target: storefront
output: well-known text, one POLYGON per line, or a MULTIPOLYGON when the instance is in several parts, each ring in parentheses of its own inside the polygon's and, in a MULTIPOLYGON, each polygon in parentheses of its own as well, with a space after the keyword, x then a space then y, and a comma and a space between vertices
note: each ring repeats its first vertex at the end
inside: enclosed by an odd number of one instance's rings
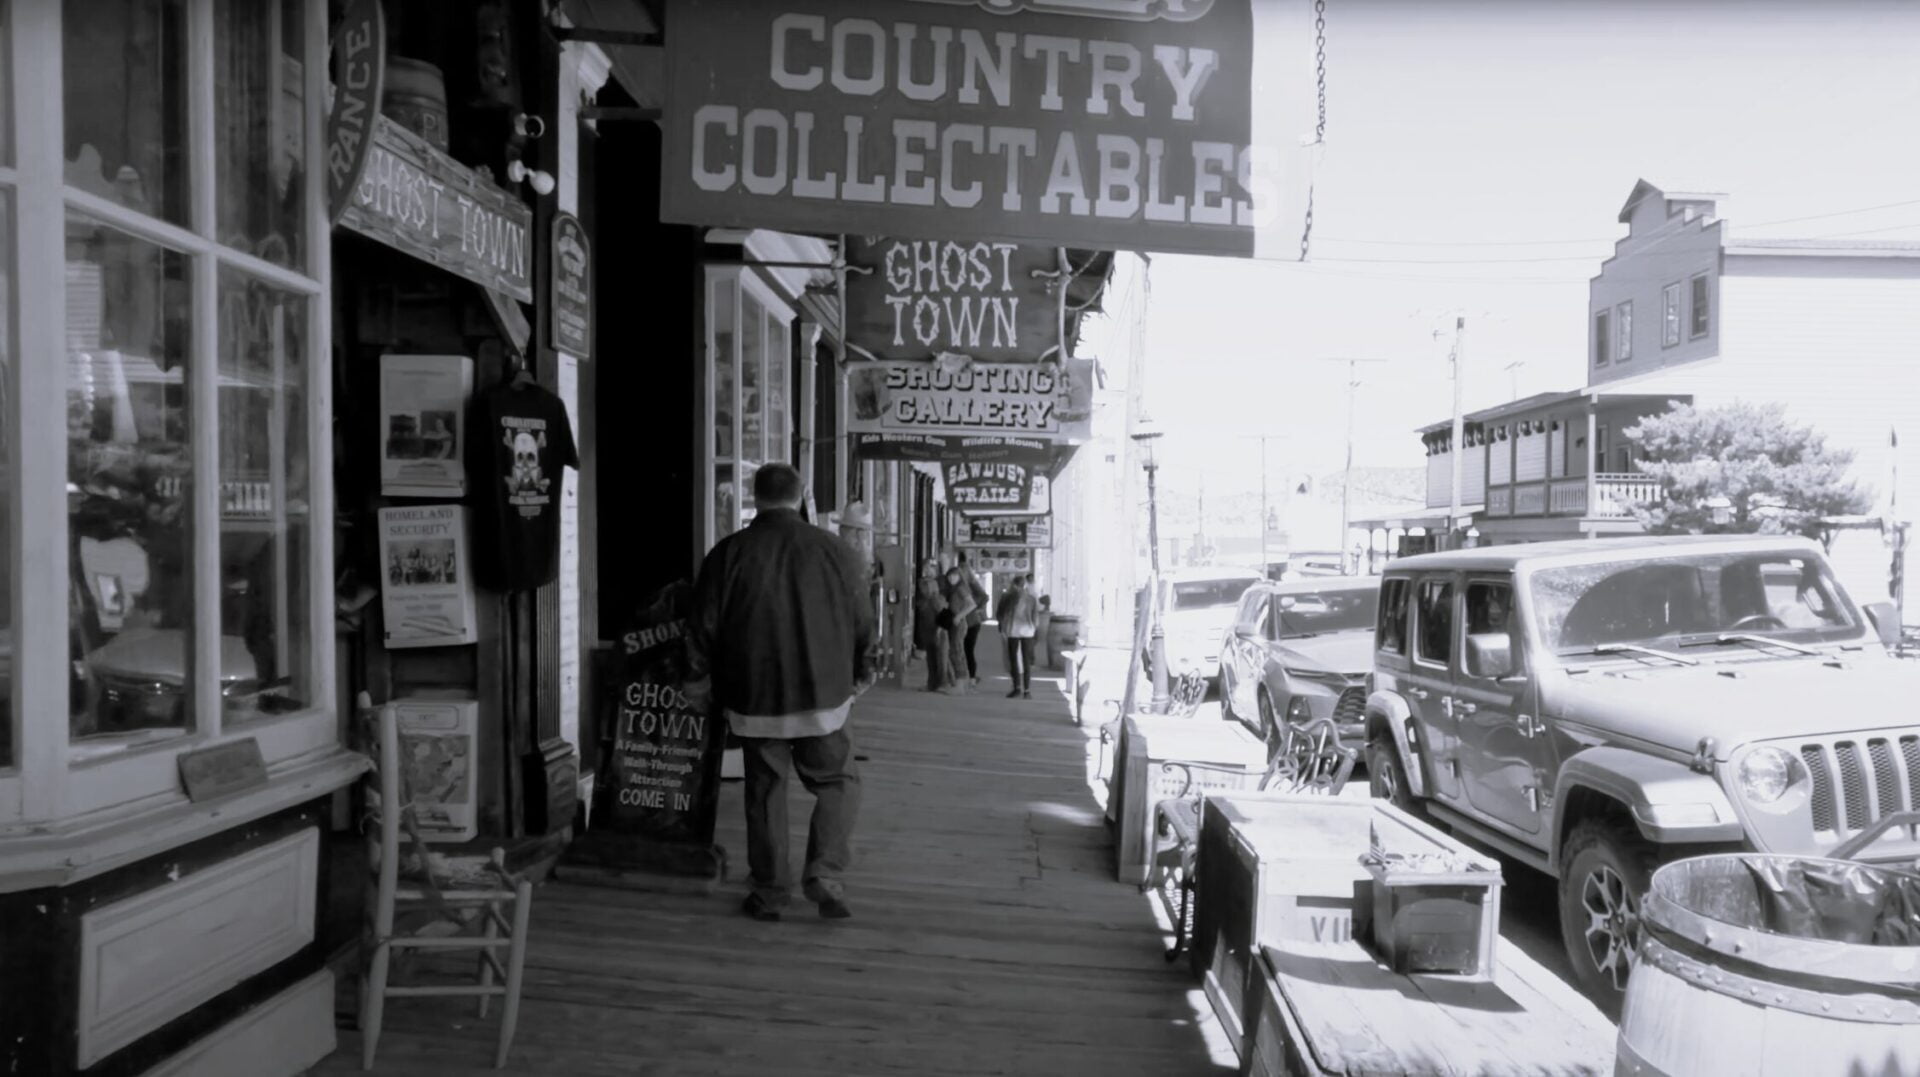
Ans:
POLYGON ((425 646, 399 647, 389 604, 400 584, 465 575, 478 561, 419 547, 398 558, 380 540, 382 510, 484 512, 489 475, 459 448, 469 399, 521 371, 577 415, 592 311, 556 318, 555 274, 584 270, 585 244, 558 241, 578 200, 576 112, 609 73, 597 49, 555 41, 544 4, 495 2, 442 7, 319 0, 13 0, 0 11, 0 351, 0 475, 5 475, 0 751, 0 1070, 33 1074, 298 1073, 334 1047, 335 982, 328 960, 348 953, 359 931, 357 780, 366 768, 348 711, 362 689, 383 701, 431 690, 470 698, 477 713, 463 795, 475 844, 507 844, 522 861, 561 841, 573 819, 580 682, 579 576, 592 551, 579 540, 577 470, 544 496, 563 522, 551 581, 470 590, 465 620, 425 646), (393 407, 390 358, 443 358, 461 393, 448 407, 393 407))

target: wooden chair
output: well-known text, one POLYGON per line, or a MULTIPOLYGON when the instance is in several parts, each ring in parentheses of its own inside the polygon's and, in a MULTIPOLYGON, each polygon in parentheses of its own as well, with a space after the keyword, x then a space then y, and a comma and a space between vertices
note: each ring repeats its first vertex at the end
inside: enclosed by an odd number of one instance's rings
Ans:
POLYGON ((478 1015, 485 1019, 493 996, 504 998, 494 1066, 504 1068, 518 1019, 531 900, 531 881, 507 870, 502 849, 494 848, 489 860, 463 877, 433 859, 420 831, 400 749, 396 715, 392 706, 374 707, 365 691, 356 700, 363 727, 376 752, 365 830, 373 873, 367 961, 361 989, 362 1069, 372 1069, 387 997, 453 996, 478 998, 478 1015), (457 950, 477 951, 477 982, 468 984, 389 985, 389 974, 396 952, 457 950))
MULTIPOLYGON (((1180 772, 1183 777, 1179 793, 1155 805, 1155 850, 1150 877, 1141 889, 1157 893, 1174 927, 1174 944, 1165 954, 1169 963, 1178 959, 1191 939, 1202 795, 1194 787, 1195 771, 1241 774, 1233 768, 1198 762, 1167 761, 1161 764, 1164 773, 1180 772)), ((1359 756, 1359 748, 1342 744, 1331 718, 1284 723, 1281 736, 1256 790, 1338 796, 1344 789, 1359 756)))

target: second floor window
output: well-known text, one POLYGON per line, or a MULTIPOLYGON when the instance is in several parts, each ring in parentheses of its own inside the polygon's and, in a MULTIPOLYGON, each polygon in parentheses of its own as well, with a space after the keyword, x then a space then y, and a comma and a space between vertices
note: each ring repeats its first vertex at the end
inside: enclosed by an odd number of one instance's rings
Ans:
POLYGON ((1691 305, 1690 338, 1699 338, 1708 335, 1710 323, 1710 294, 1708 274, 1701 274, 1691 279, 1691 305))
POLYGON ((1610 360, 1610 313, 1604 310, 1594 314, 1594 344, 1595 366, 1607 365, 1610 360))
POLYGON ((1666 286, 1663 290, 1663 346, 1669 347, 1679 344, 1681 339, 1681 295, 1682 287, 1678 282, 1666 286))
POLYGON ((1631 360, 1633 339, 1632 324, 1632 304, 1629 300, 1618 305, 1615 314, 1615 331, 1618 341, 1618 360, 1623 361, 1631 360))

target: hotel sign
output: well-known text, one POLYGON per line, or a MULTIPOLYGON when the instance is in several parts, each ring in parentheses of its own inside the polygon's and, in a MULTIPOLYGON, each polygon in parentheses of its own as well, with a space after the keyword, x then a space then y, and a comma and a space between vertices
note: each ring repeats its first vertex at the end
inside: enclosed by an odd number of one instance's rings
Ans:
POLYGON ((990 517, 976 516, 963 518, 966 534, 958 545, 972 547, 1051 548, 1051 515, 1023 517, 990 517))
POLYGON ((1090 437, 1094 374, 1092 359, 1071 359, 1064 363, 974 363, 950 360, 931 362, 861 362, 848 365, 852 411, 847 428, 852 432, 1001 435, 1053 441, 1083 440, 1090 437))
POLYGON ((366 162, 338 223, 350 229, 520 301, 532 303, 531 268, 532 215, 528 206, 384 116, 376 116, 366 162))
POLYGON ((1053 247, 1297 257, 1307 184, 1301 138, 1313 133, 1308 5, 1231 0, 895 0, 679 0, 671 6, 661 216, 668 223, 926 238, 966 237, 1053 247), (1255 64, 1254 40, 1272 50, 1255 64))

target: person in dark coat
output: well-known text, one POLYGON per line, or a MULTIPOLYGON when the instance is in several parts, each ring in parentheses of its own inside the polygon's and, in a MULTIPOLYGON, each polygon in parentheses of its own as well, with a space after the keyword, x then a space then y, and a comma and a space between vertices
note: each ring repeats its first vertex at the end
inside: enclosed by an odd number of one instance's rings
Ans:
POLYGON ((946 687, 948 650, 946 631, 940 625, 946 610, 946 603, 936 578, 928 575, 919 580, 919 592, 914 599, 914 646, 925 653, 928 666, 928 691, 938 691, 946 687))
POLYGON ((761 466, 752 479, 757 515, 749 526, 724 538, 706 556, 697 579, 687 639, 689 705, 721 713, 744 746, 748 856, 752 887, 742 911, 759 920, 777 920, 793 889, 788 850, 788 774, 790 767, 815 799, 802 882, 803 893, 829 919, 849 916, 841 880, 851 861, 850 838, 860 799, 860 783, 847 724, 854 700, 871 686, 875 617, 868 593, 868 568, 845 541, 801 518, 802 482, 795 468, 779 463, 761 466))

